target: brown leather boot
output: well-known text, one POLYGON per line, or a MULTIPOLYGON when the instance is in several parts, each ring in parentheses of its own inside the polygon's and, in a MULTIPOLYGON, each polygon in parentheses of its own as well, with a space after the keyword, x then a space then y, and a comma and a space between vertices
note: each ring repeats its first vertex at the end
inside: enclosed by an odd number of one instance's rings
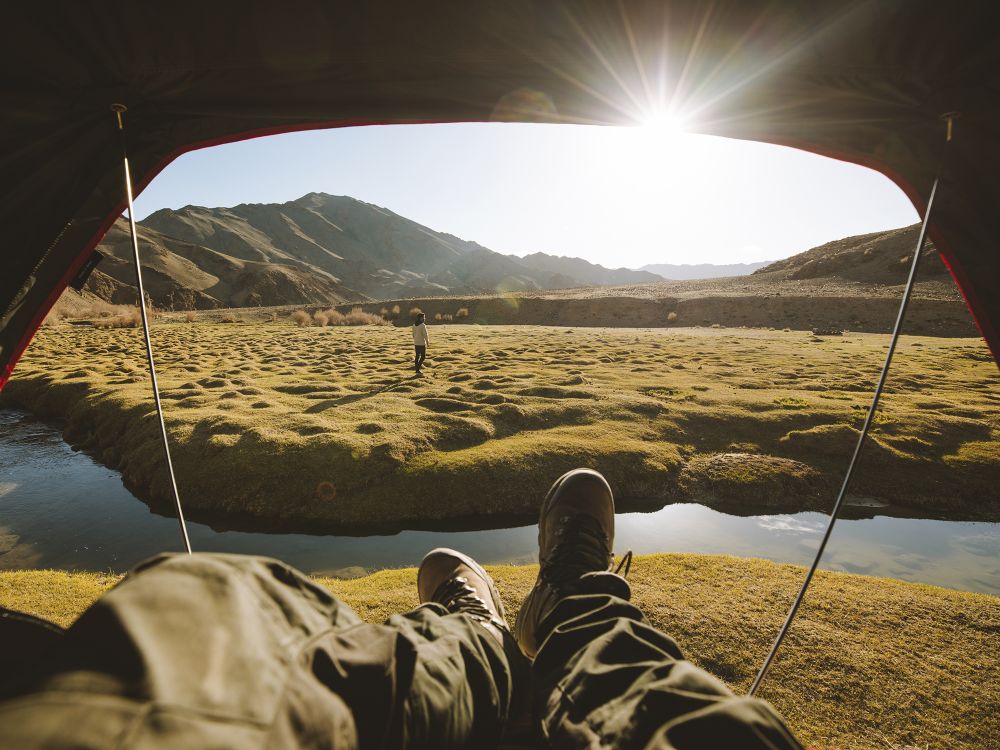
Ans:
POLYGON ((504 645, 503 633, 510 633, 501 599, 489 574, 470 557, 451 549, 437 548, 427 554, 420 565, 417 577, 418 594, 420 603, 433 602, 441 604, 452 613, 462 613, 479 622, 500 644, 504 645))
MULTIPOLYGON (((535 584, 523 603, 515 622, 514 635, 524 655, 533 660, 541 644, 537 632, 539 624, 561 598, 578 592, 582 578, 588 574, 603 573, 609 570, 613 561, 612 550, 614 539, 614 502, 611 489, 602 475, 590 469, 576 469, 560 477, 549 491, 541 508, 538 533, 540 570, 535 584)), ((617 581, 627 599, 627 584, 619 577, 617 581)))

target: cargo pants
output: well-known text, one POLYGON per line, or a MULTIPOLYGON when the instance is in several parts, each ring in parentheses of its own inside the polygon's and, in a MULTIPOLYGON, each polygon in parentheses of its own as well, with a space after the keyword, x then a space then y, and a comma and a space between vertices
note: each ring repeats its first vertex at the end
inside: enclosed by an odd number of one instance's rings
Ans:
POLYGON ((675 642, 649 626, 631 603, 622 580, 562 600, 541 625, 544 642, 533 665, 528 664, 511 638, 502 646, 472 619, 429 603, 379 624, 364 624, 352 610, 299 572, 276 560, 234 555, 160 555, 140 565, 66 630, 0 617, 0 748, 486 748, 504 745, 568 748, 800 748, 777 714, 763 701, 734 697, 720 682, 684 660, 675 642), (505 727, 516 724, 536 730, 504 739, 505 727))

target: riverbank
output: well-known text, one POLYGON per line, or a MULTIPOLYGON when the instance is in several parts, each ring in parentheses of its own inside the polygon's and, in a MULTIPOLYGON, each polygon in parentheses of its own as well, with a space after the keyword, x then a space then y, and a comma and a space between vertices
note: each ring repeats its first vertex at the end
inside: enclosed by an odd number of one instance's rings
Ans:
MULTIPOLYGON (((792 332, 745 329, 575 329, 528 326, 433 326, 429 366, 423 379, 410 374, 408 332, 386 327, 295 327, 288 322, 241 324, 177 323, 155 324, 152 335, 180 490, 190 517, 241 529, 356 531, 510 525, 534 522, 541 497, 553 478, 568 468, 587 464, 604 472, 616 490, 620 511, 653 509, 672 502, 698 502, 736 514, 827 510, 853 446, 884 351, 885 337, 865 333, 823 338, 792 332)), ((997 368, 979 340, 906 337, 901 346, 874 432, 855 480, 849 516, 867 516, 887 502, 910 515, 963 520, 1000 519, 1000 403, 997 368)), ((155 507, 169 507, 169 494, 138 330, 53 325, 40 332, 2 395, 7 401, 64 424, 67 441, 121 472, 128 488, 155 507)))
MULTIPOLYGON (((1000 669, 995 658, 1000 628, 1000 598, 850 574, 819 572, 762 693, 782 712, 803 741, 812 746, 864 750, 905 747, 985 748, 1000 734, 1000 669)), ((655 626, 675 636, 691 660, 720 677, 738 692, 745 691, 768 648, 801 581, 802 567, 729 557, 669 554, 636 557, 632 570, 633 597, 655 626)), ((69 625, 94 599, 119 580, 119 576, 35 570, 0 572, 0 604, 69 625)), ((355 609, 364 620, 377 622, 416 605, 415 568, 384 571, 353 580, 316 579, 355 609)), ((487 566, 497 583, 512 621, 534 578, 537 566, 487 566)))

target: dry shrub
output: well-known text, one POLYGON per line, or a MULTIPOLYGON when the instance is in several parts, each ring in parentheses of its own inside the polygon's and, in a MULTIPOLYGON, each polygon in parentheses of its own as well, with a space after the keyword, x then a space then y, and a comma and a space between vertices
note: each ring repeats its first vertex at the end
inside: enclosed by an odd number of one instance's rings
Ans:
POLYGON ((383 307, 380 311, 380 316, 384 318, 388 318, 389 314, 389 310, 387 308, 383 307))
POLYGON ((467 307, 462 307, 457 310, 454 317, 460 319, 469 317, 469 311, 467 307))
POLYGON ((239 322, 236 316, 230 313, 226 313, 221 317, 220 322, 224 324, 233 324, 239 322))
POLYGON ((291 313, 291 319, 300 327, 304 327, 309 325, 311 319, 309 315, 306 311, 300 309, 291 313))
POLYGON ((330 325, 347 325, 346 316, 338 311, 333 309, 325 311, 330 325))
POLYGON ((130 316, 131 310, 139 310, 128 305, 110 303, 95 297, 77 294, 67 290, 53 306, 44 320, 44 324, 50 324, 69 319, 84 320, 93 322, 99 319, 126 318, 130 316))
POLYGON ((667 320, 671 322, 676 321, 678 317, 677 313, 673 311, 672 311, 667 315, 667 320))
POLYGON ((711 328, 713 328, 717 329, 722 327, 721 324, 717 323, 713 323, 711 326, 711 328))
POLYGON ((316 325, 322 327, 326 327, 329 323, 329 314, 325 311, 319 310, 314 313, 313 319, 316 325))
POLYGON ((443 321, 448 322, 454 321, 453 320, 453 316, 450 314, 444 314, 442 317, 443 321))
POLYGON ((394 316, 398 316, 401 312, 400 307, 397 303, 396 305, 394 305, 391 311, 394 316))
POLYGON ((91 325, 98 328, 112 328, 139 327, 142 323, 141 311, 137 306, 117 305, 118 311, 116 315, 101 317, 91 321, 91 325))
POLYGON ((356 326, 361 325, 386 325, 388 322, 378 315, 364 312, 361 307, 355 307, 344 317, 346 325, 356 326))
POLYGON ((57 325, 70 316, 66 313, 64 306, 61 306, 62 298, 60 298, 53 306, 42 321, 42 325, 57 325))
POLYGON ((185 315, 185 321, 189 323, 194 323, 196 319, 195 313, 192 311, 187 311, 185 315))
MULTIPOLYGON (((64 293, 55 303, 49 311, 42 324, 53 324, 65 319, 75 317, 79 317, 76 310, 86 303, 69 295, 64 293)), ((88 317, 93 316, 92 312, 88 317)))
POLYGON ((442 314, 439 312, 435 314, 434 319, 436 321, 441 321, 442 319, 442 314))
POLYGON ((415 317, 423 312, 419 307, 414 306, 410 309, 409 314, 411 318, 415 318, 415 317))

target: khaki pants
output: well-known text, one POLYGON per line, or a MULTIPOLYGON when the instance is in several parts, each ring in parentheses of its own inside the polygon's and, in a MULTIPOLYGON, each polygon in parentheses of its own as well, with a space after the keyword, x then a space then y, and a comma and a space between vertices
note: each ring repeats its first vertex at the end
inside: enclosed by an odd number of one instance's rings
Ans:
POLYGON ((764 702, 733 697, 721 683, 683 660, 675 642, 650 627, 624 598, 596 589, 561 601, 541 626, 548 637, 531 668, 511 640, 503 647, 471 619, 430 603, 379 625, 363 624, 353 611, 295 570, 275 560, 233 555, 162 555, 145 562, 97 602, 68 631, 40 636, 23 625, 0 631, 6 670, 0 674, 0 748, 483 748, 497 745, 513 715, 532 702, 542 742, 555 747, 799 748, 777 714, 764 702))

